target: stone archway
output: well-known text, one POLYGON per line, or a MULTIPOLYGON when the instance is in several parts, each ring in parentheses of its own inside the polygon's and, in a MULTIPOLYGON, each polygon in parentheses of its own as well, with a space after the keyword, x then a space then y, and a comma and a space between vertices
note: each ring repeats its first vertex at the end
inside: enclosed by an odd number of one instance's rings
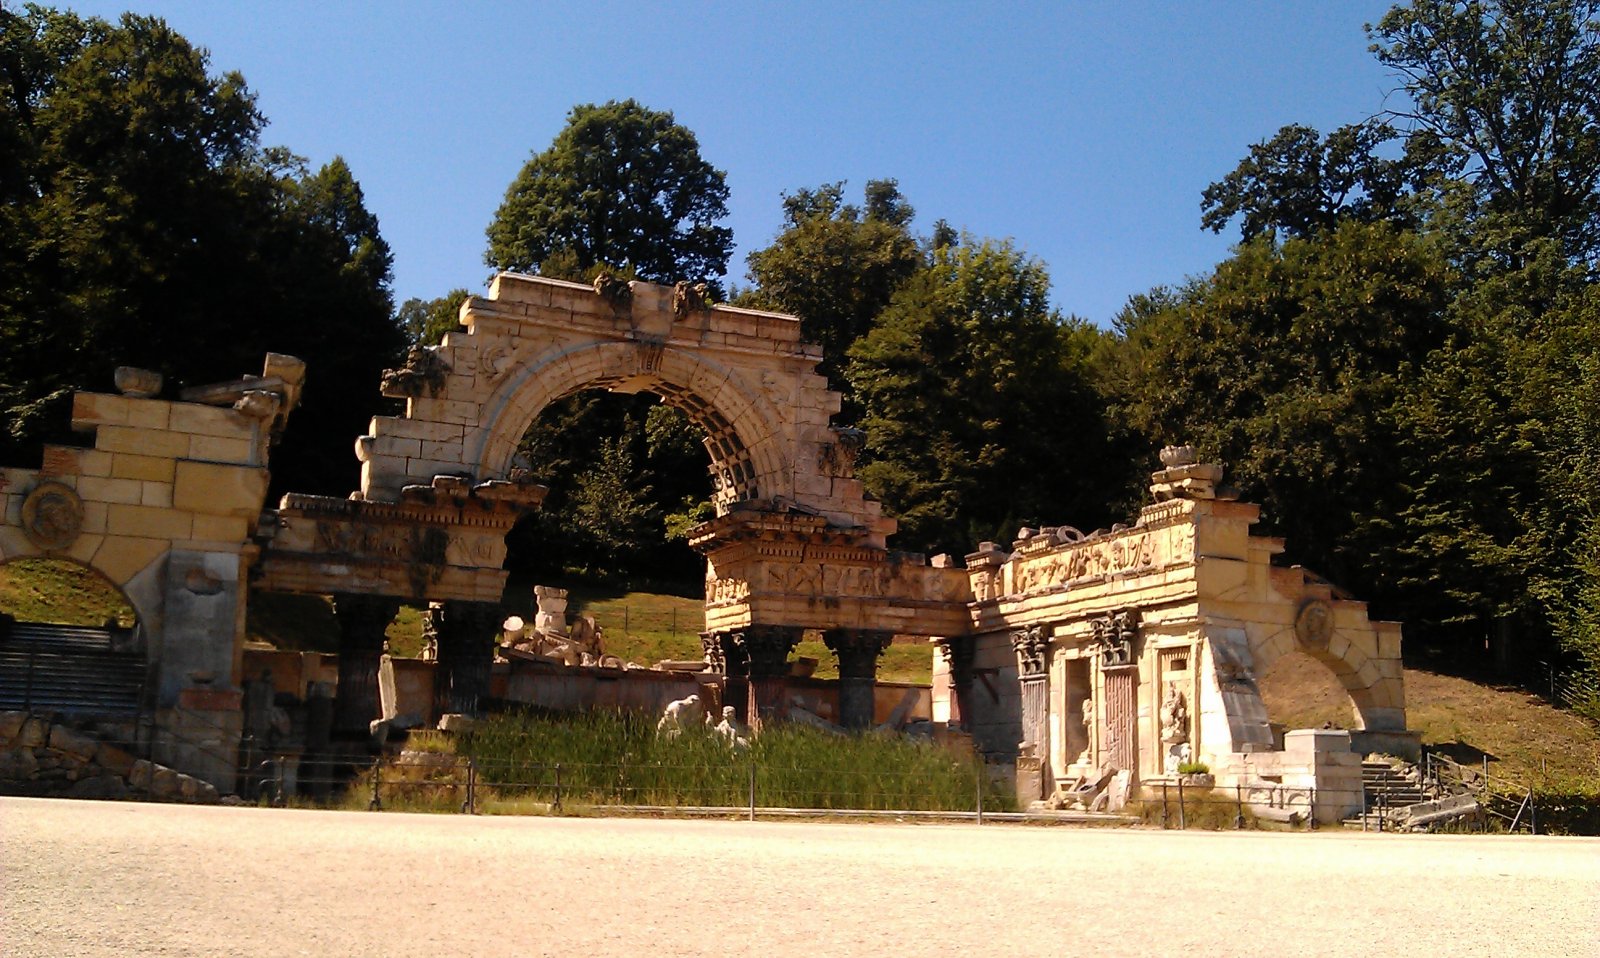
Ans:
POLYGON ((481 475, 510 475, 518 444, 532 422, 550 403, 588 389, 627 393, 650 392, 660 396, 664 403, 685 413, 704 433, 714 486, 713 504, 722 515, 736 503, 792 495, 793 466, 776 440, 784 432, 784 418, 764 395, 751 391, 735 372, 711 357, 696 355, 681 348, 664 347, 648 358, 651 368, 641 369, 640 349, 629 343, 594 342, 569 350, 550 350, 505 379, 484 402, 485 424, 465 437, 463 455, 481 475))
POLYGON ((404 416, 375 417, 355 447, 362 466, 361 489, 346 502, 292 496, 278 514, 283 529, 263 560, 265 578, 304 591, 338 567, 371 570, 371 575, 343 580, 354 591, 442 601, 487 602, 504 584, 504 545, 488 541, 538 505, 543 492, 515 462, 517 445, 538 413, 556 399, 588 389, 657 393, 704 429, 713 478, 716 518, 697 529, 690 542, 708 558, 706 661, 743 670, 751 681, 750 718, 783 714, 788 657, 803 628, 822 630, 850 676, 852 709, 846 724, 867 724, 876 657, 894 634, 949 635, 967 631, 968 578, 952 564, 890 554, 885 541, 896 527, 852 474, 860 435, 829 425, 841 398, 816 371, 821 349, 802 342, 797 318, 706 303, 696 289, 600 279, 592 286, 503 272, 492 281, 489 294, 463 303, 459 329, 436 347, 413 350, 405 367, 385 375, 384 395, 407 400, 404 416), (426 582, 402 582, 407 549, 401 527, 419 523, 437 525, 445 543, 426 582))
MULTIPOLYGON (((1333 626, 1330 603, 1317 598, 1302 600, 1296 624, 1259 637, 1252 635, 1251 647, 1257 677, 1264 675, 1284 657, 1296 652, 1303 653, 1328 671, 1347 695, 1358 730, 1392 731, 1405 729, 1404 702, 1398 655, 1380 664, 1362 645, 1385 641, 1384 627, 1390 623, 1369 623, 1368 635, 1348 635, 1333 626), (1330 617, 1326 624, 1308 627, 1306 610, 1319 611, 1319 606, 1330 608, 1330 617)), ((1399 641, 1396 634, 1392 640, 1397 653, 1399 641)))

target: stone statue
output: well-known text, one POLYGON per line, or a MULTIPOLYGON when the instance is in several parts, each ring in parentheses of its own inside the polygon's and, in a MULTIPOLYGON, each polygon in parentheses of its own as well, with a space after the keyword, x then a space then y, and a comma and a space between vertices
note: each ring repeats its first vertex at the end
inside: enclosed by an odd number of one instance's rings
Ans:
POLYGON ((746 749, 749 745, 748 728, 736 719, 736 709, 732 706, 723 706, 721 722, 715 726, 714 731, 721 738, 731 747, 735 749, 746 749))
POLYGON ((1088 762, 1092 751, 1095 725, 1095 704, 1092 697, 1085 696, 1080 707, 1084 741, 1084 746, 1077 759, 1078 762, 1088 762))
POLYGON ((1175 683, 1168 682, 1166 695, 1161 706, 1162 742, 1170 745, 1188 742, 1189 719, 1186 698, 1182 692, 1178 690, 1175 683))
POLYGON ((672 701, 666 707, 657 725, 657 735, 669 739, 678 737, 686 730, 703 727, 707 722, 698 694, 692 694, 683 699, 672 701))

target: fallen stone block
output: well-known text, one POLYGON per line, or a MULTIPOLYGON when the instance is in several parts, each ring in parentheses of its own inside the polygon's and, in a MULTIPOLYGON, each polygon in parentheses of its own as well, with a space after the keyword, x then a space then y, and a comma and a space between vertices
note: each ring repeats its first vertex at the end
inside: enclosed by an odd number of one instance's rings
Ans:
POLYGON ((113 800, 127 798, 129 791, 126 784, 121 778, 113 775, 99 775, 80 779, 65 791, 65 797, 80 799, 113 800))
POLYGON ((92 760, 100 745, 98 741, 63 725, 53 725, 49 733, 49 747, 69 757, 86 761, 92 760))
POLYGON ((18 737, 28 717, 27 713, 19 711, 0 712, 0 747, 9 747, 18 737))

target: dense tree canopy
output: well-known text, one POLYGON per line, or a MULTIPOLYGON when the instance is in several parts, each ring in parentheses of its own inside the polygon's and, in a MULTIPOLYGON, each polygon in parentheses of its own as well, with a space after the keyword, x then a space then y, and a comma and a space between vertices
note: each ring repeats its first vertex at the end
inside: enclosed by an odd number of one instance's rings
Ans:
POLYGON ((1048 306, 1049 278, 1044 266, 1006 243, 970 238, 933 250, 930 264, 911 277, 871 329, 850 350, 849 380, 862 409, 868 459, 857 474, 901 522, 897 542, 903 548, 964 553, 982 539, 1010 540, 1021 525, 1072 516, 1091 522, 1101 513, 1079 467, 1094 458, 1101 427, 1082 361, 1090 352, 1075 341, 1097 335, 1078 320, 1064 320, 1048 306))
POLYGON ((1252 146, 1246 159, 1224 179, 1209 186, 1202 195, 1203 226, 1219 234, 1237 217, 1242 240, 1248 241, 1269 231, 1289 237, 1304 237, 1348 219, 1370 222, 1382 220, 1409 222, 1410 211, 1402 199, 1417 187, 1418 168, 1402 160, 1382 158, 1377 151, 1397 136, 1395 129, 1384 123, 1360 123, 1339 128, 1323 139, 1314 128, 1296 124, 1283 127, 1273 138, 1252 146))
POLYGON ((1292 556, 1370 599, 1389 588, 1369 561, 1371 523, 1378 522, 1395 483, 1393 407, 1417 373, 1418 360, 1446 338, 1441 310, 1448 301, 1451 273, 1426 240, 1387 225, 1351 223, 1317 236, 1276 244, 1264 236, 1244 245, 1212 274, 1178 291, 1145 300, 1124 312, 1118 324, 1125 342, 1108 377, 1120 420, 1155 444, 1193 440, 1205 455, 1224 462, 1246 498, 1263 503, 1267 530, 1286 535, 1292 556))
POLYGON ((259 144, 264 121, 239 74, 209 75, 206 57, 160 20, 127 15, 117 24, 31 6, 0 14, 0 259, 0 455, 8 461, 30 461, 43 440, 64 438, 67 399, 76 388, 108 389, 115 365, 137 365, 162 371, 173 386, 214 381, 258 370, 267 350, 296 354, 310 365, 303 410, 273 465, 277 487, 343 493, 356 485, 356 465, 348 444, 378 405, 377 376, 401 344, 388 292, 390 255, 349 168, 338 158, 312 175, 295 156, 259 144))
POLYGON ((1591 476, 1600 424, 1592 383, 1597 337, 1593 276, 1600 234, 1600 6, 1586 0, 1412 0, 1367 28, 1375 53, 1400 83, 1381 116, 1321 139, 1306 127, 1286 126, 1203 195, 1204 226, 1218 231, 1236 219, 1247 242, 1215 274, 1178 291, 1160 291, 1131 303, 1105 384, 1135 432, 1153 441, 1190 437, 1231 462, 1247 493, 1265 500, 1270 525, 1288 534, 1291 553, 1375 601, 1379 613, 1405 620, 1413 645, 1471 657, 1482 649, 1503 673, 1555 657, 1552 638, 1600 672, 1600 622, 1592 559, 1600 492, 1591 476))
POLYGON ((1410 105, 1388 111, 1411 137, 1425 140, 1430 148, 1411 152, 1426 157, 1440 173, 1463 182, 1464 215, 1478 227, 1479 243, 1520 259, 1516 247, 1530 238, 1558 239, 1568 257, 1593 265, 1600 252, 1600 15, 1597 0, 1415 0, 1395 7, 1369 30, 1378 60, 1396 71, 1410 105))
POLYGON ((600 265, 627 270, 638 277, 663 284, 686 280, 715 282, 725 273, 732 246, 731 230, 717 224, 727 216, 725 174, 702 158, 696 137, 668 112, 651 110, 631 100, 574 106, 566 124, 549 148, 533 156, 514 179, 488 230, 487 264, 495 268, 581 279, 600 265))
MULTIPOLYGON (((872 180, 866 184, 864 205, 845 204, 842 182, 796 191, 783 197, 784 227, 771 245, 748 255, 749 275, 757 287, 740 300, 742 304, 792 313, 801 319, 803 339, 823 347, 821 370, 838 389, 847 386, 842 375, 847 350, 866 333, 900 286, 925 263, 924 253, 909 229, 914 213, 893 180, 872 180)), ((847 402, 846 417, 854 415, 853 403, 847 402)))

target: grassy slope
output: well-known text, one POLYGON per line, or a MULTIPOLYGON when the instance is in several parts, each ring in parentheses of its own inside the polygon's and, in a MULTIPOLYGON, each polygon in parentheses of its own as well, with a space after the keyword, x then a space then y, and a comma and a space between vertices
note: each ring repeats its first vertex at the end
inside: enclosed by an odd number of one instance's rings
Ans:
MULTIPOLYGON (((1423 741, 1462 763, 1479 764, 1487 754, 1491 773, 1524 782, 1573 782, 1600 793, 1600 730, 1572 713, 1559 710, 1523 690, 1479 684, 1466 679, 1408 668, 1405 673, 1409 726, 1422 734, 1423 741)), ((1306 655, 1285 656, 1262 680, 1262 692, 1271 718, 1292 728, 1317 727, 1328 721, 1345 728, 1353 725, 1348 699, 1330 672, 1306 655)))
MULTIPOLYGON (((1406 670, 1410 725, 1423 733, 1423 739, 1464 762, 1477 762, 1488 754, 1491 771, 1524 781, 1580 781, 1600 791, 1600 729, 1521 690, 1494 687, 1426 671, 1406 670)), ((704 623, 700 599, 669 595, 573 588, 568 612, 592 615, 605 630, 608 651, 646 666, 662 659, 697 659, 701 656, 698 634, 704 623)), ((129 625, 133 616, 119 593, 95 574, 70 563, 21 560, 0 566, 0 609, 25 620, 99 625, 112 615, 129 625)), ((1270 716, 1291 727, 1316 727, 1328 721, 1347 727, 1352 722, 1347 698, 1328 672, 1308 657, 1286 656, 1261 683, 1270 716)), ((316 596, 258 595, 251 600, 248 636, 283 648, 334 652, 338 646, 337 628, 327 600, 316 596)), ((926 644, 894 644, 880 661, 880 678, 893 681, 928 682, 933 652, 926 644)), ((393 652, 413 656, 421 649, 421 611, 404 607, 388 631, 393 652)), ((818 659, 817 676, 836 677, 836 661, 813 632, 795 654, 818 659)))
POLYGON ((120 592, 109 582, 87 568, 65 561, 22 559, 0 566, 0 610, 21 620, 75 625, 100 626, 113 617, 124 627, 134 624, 134 612, 120 592))

